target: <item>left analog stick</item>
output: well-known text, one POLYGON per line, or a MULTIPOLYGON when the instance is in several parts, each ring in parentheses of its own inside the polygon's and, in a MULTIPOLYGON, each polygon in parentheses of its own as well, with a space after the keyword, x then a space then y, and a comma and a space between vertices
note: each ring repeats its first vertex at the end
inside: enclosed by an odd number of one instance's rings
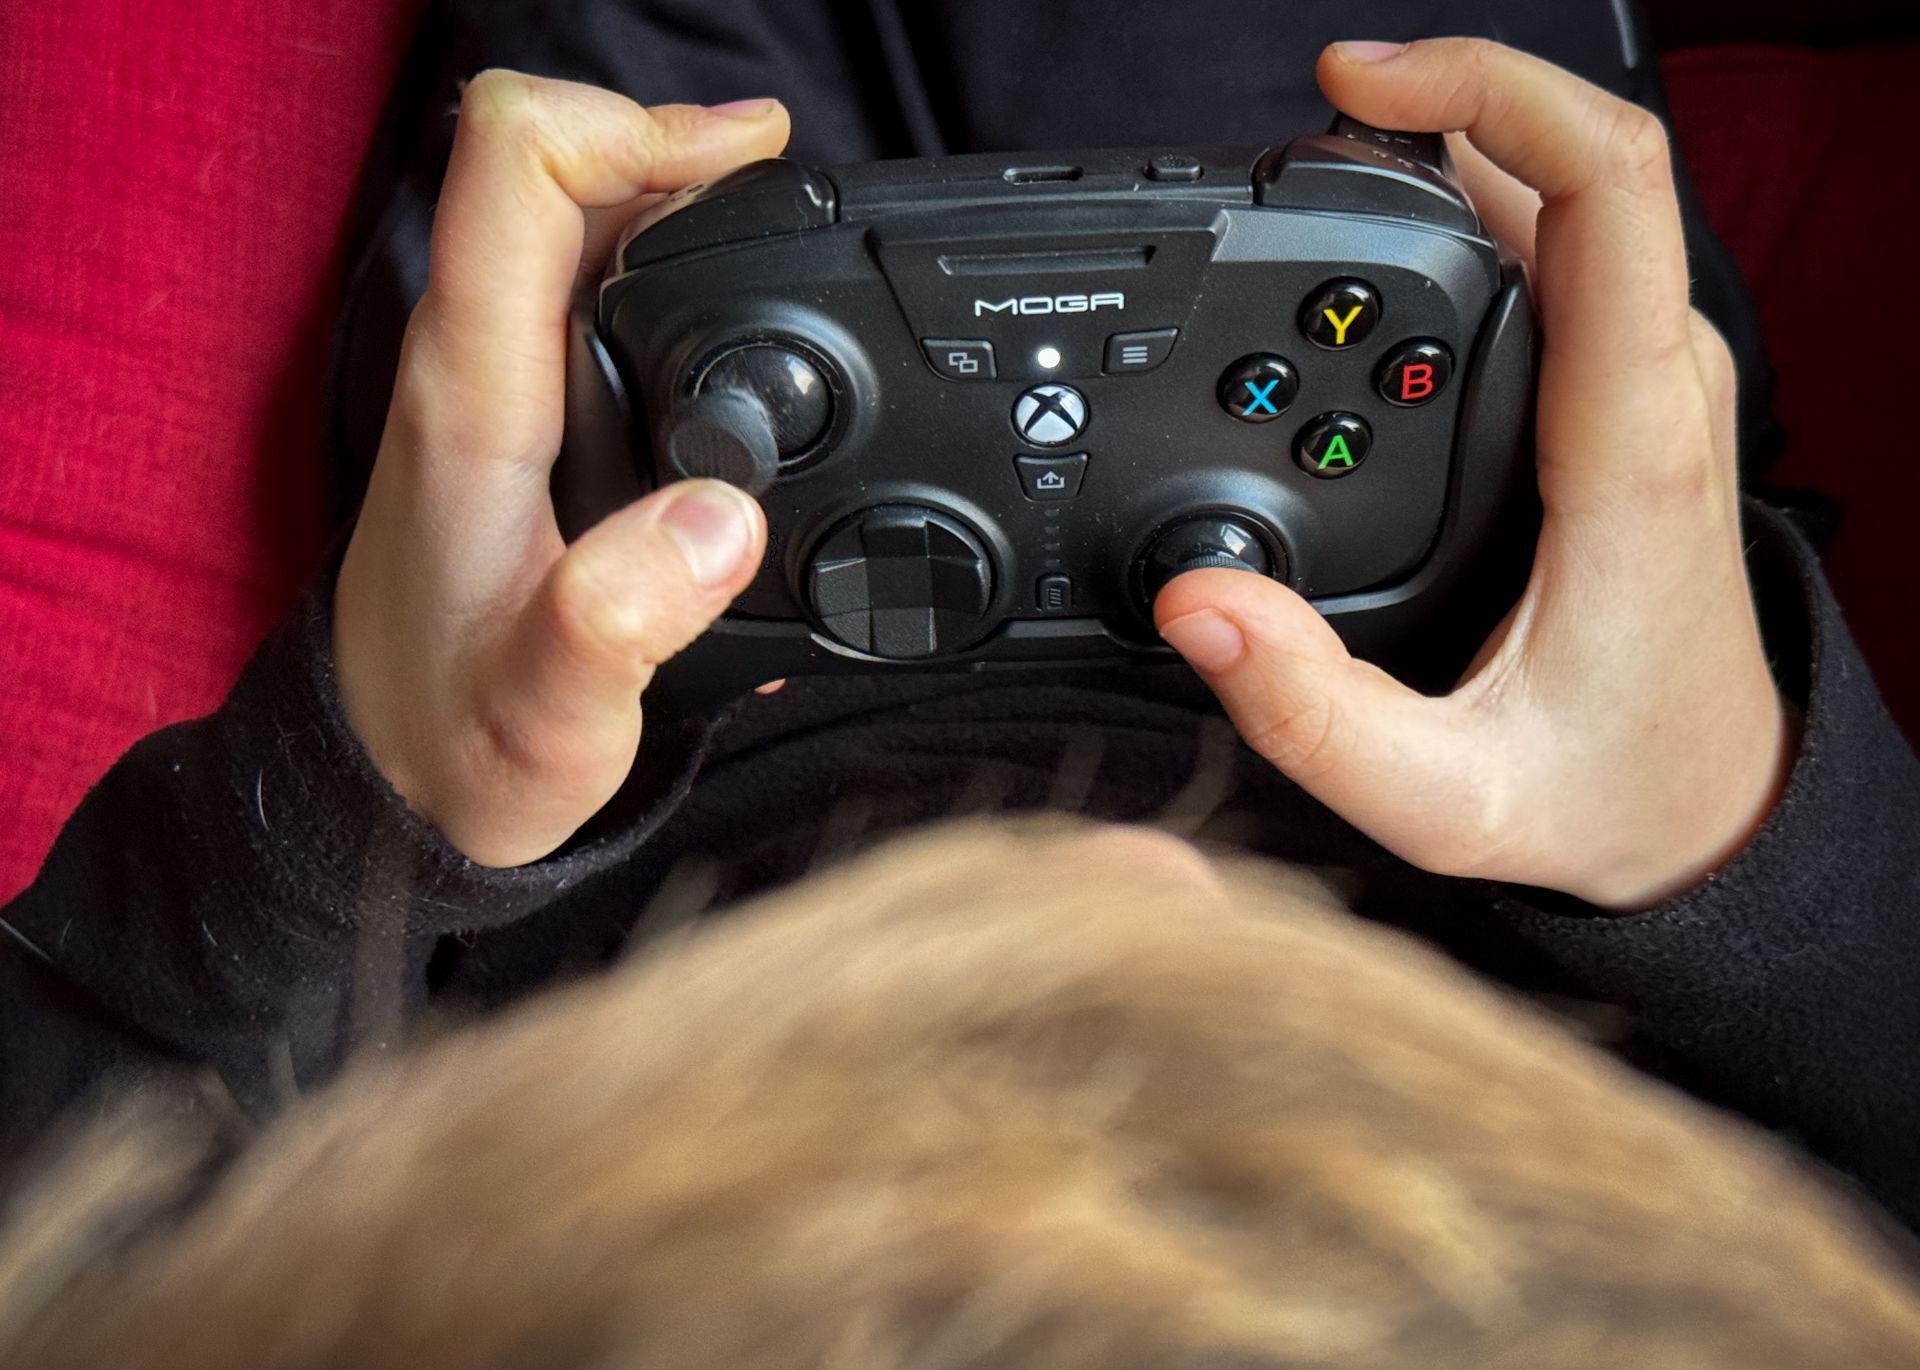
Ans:
POLYGON ((700 375, 693 395, 679 406, 665 427, 667 464, 680 476, 722 479, 759 495, 773 483, 783 463, 802 457, 820 442, 834 417, 832 391, 820 367, 793 349, 770 343, 753 343, 725 353, 700 375))
POLYGON ((780 460, 790 460, 804 454, 823 437, 833 417, 833 399, 830 386, 820 367, 797 351, 774 343, 756 343, 728 352, 711 365, 700 380, 698 394, 736 394, 754 398, 763 408, 780 460))

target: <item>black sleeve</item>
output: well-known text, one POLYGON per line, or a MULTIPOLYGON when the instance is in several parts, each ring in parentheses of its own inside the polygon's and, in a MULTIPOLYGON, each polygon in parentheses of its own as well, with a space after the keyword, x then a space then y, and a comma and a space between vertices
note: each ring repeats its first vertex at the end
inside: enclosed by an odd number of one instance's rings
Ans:
POLYGON ((1509 891, 1495 903, 1496 917, 1567 977, 1572 991, 1626 1010, 1628 1055, 1691 1092, 1793 1136, 1811 1152, 1855 1179, 1907 1226, 1920 1231, 1920 763, 1889 716, 1806 542, 1775 513, 1749 506, 1750 563, 1769 652, 1784 692, 1805 714, 1799 755, 1782 800, 1755 839, 1701 887, 1649 912, 1617 918, 1534 891, 1509 891))
POLYGON ((700 728, 650 731, 642 765, 614 803, 566 850, 531 866, 499 871, 470 863, 404 804, 373 765, 343 717, 330 660, 331 597, 337 557, 255 655, 218 713, 143 738, 94 787, 63 829, 33 884, 0 912, 0 1174, 21 1158, 56 1115, 85 1099, 212 1067, 222 1091, 247 1111, 261 1110, 336 1067, 351 1050, 376 1049, 397 1038, 422 994, 424 960, 439 936, 499 926, 535 912, 581 880, 624 860, 686 792, 701 739, 700 728))

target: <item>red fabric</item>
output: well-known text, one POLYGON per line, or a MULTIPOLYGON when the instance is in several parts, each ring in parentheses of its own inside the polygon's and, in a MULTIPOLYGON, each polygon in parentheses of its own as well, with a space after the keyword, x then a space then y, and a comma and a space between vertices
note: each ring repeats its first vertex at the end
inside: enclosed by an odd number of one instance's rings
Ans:
POLYGON ((122 0, 0 5, 0 50, 9 89, 0 135, 0 900, 24 885, 83 791, 141 734, 215 706, 259 636, 289 600, 321 549, 320 386, 350 190, 416 14, 412 0, 189 0, 131 5, 122 0))
MULTIPOLYGON (((141 734, 214 707, 257 639, 301 583, 320 550, 320 381, 350 188, 417 9, 417 0, 201 0, 129 6, 120 0, 0 6, 0 48, 11 96, 0 130, 0 695, 0 900, 25 884, 83 791, 141 734)), ((1677 125, 1716 223, 1754 282, 1782 378, 1779 404, 1796 437, 1781 476, 1846 497, 1852 511, 1833 563, 1834 579, 1898 713, 1920 725, 1920 649, 1908 631, 1913 570, 1895 559, 1920 506, 1920 464, 1897 373, 1920 298, 1920 272, 1901 252, 1920 217, 1920 181, 1899 162, 1900 91, 1920 65, 1920 48, 1815 53, 1781 49, 1705 50, 1667 61, 1677 125)))
POLYGON ((1711 219, 1752 284, 1779 376, 1776 409, 1791 434, 1788 452, 1775 473, 1780 482, 1819 489, 1844 501, 1848 515, 1828 565, 1837 596, 1897 719, 1920 742, 1920 634, 1915 633, 1915 530, 1920 521, 1920 391, 1910 336, 1920 318, 1920 179, 1904 146, 1914 80, 1920 77, 1920 46, 1896 45, 1825 52, 1763 47, 1693 50, 1664 61, 1677 136, 1697 177, 1711 219))

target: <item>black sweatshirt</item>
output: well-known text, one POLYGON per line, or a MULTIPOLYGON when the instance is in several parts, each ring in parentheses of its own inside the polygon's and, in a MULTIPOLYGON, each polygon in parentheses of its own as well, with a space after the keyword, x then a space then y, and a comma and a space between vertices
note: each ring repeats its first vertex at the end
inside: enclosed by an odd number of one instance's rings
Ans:
MULTIPOLYGON (((1435 879, 1394 860, 1238 745, 1201 684, 1179 667, 1119 673, 805 681, 738 706, 715 726, 650 731, 636 775, 613 805, 556 857, 514 872, 475 868, 407 811, 342 721, 328 656, 331 567, 263 646, 218 714, 144 739, 94 788, 62 833, 36 882, 0 914, 0 1189, 62 1111, 117 1087, 168 1088, 184 1073, 183 1106, 258 1116, 334 1070, 349 1052, 393 1046, 430 1009, 461 1013, 503 1002, 615 954, 630 936, 794 877, 815 862, 911 822, 985 807, 1066 809, 1106 818, 1151 820, 1341 873, 1359 911, 1413 929, 1517 988, 1614 1008, 1614 1046, 1653 1072, 1797 1138, 1919 1229, 1920 959, 1911 925, 1920 911, 1920 768, 1889 721, 1805 544, 1775 516, 1755 510, 1753 571, 1781 689, 1807 715, 1800 757, 1781 807, 1750 846, 1698 890, 1638 917, 1610 918, 1550 894, 1435 879)), ((418 292, 456 81, 489 63, 594 81, 650 102, 780 95, 795 113, 795 156, 822 161, 1014 147, 1279 141, 1324 123, 1311 54, 1330 39, 1476 31, 1531 49, 1657 109, 1659 88, 1642 39, 1613 0, 1378 0, 1357 32, 1348 0, 1293 0, 1281 11, 1239 1, 1017 0, 582 0, 435 0, 369 166, 334 375, 340 431, 339 512, 352 509, 379 430, 405 312, 418 292)), ((1681 182, 1698 302, 1732 343, 1742 371, 1742 464, 1757 471, 1776 444, 1766 419, 1766 364, 1749 300, 1681 182)))
POLYGON ((218 713, 145 738, 93 789, 63 831, 37 879, 0 917, 0 1172, 23 1158, 57 1113, 88 1097, 209 1065, 244 1114, 263 1114, 358 1050, 393 1046, 425 1007, 471 1013, 608 959, 630 936, 802 874, 812 863, 915 821, 983 808, 1072 810, 1104 818, 1164 821, 1215 840, 1339 871, 1360 912, 1419 931, 1517 988, 1613 1007, 1618 1049, 1656 1074, 1790 1136, 1853 1178, 1910 1227, 1920 1220, 1920 767, 1888 717, 1807 545, 1778 515, 1753 506, 1751 561, 1766 641, 1783 691, 1806 715, 1800 753, 1781 804, 1751 844, 1696 890, 1644 914, 1611 918, 1558 895, 1426 876, 1395 859, 1301 793, 1235 740, 1199 682, 1183 669, 796 681, 777 697, 748 699, 717 722, 650 734, 632 782, 566 850, 530 867, 498 871, 470 864, 409 810, 376 771, 342 714, 329 659, 331 566, 261 648, 218 713))

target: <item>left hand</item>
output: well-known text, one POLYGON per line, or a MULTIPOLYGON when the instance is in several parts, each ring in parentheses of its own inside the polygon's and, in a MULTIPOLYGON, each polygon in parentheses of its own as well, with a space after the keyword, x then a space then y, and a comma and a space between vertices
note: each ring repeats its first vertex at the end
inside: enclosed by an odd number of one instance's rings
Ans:
POLYGON ((1466 133, 1461 165, 1484 218, 1528 262, 1546 342, 1539 379, 1537 469, 1545 516, 1528 588, 1467 676, 1448 697, 1425 698, 1349 654, 1327 622, 1286 586, 1242 572, 1205 570, 1178 577, 1161 592, 1154 611, 1163 635, 1215 689, 1247 742, 1318 799, 1408 861, 1434 872, 1551 887, 1613 910, 1641 909, 1694 886, 1743 846, 1774 806, 1792 760, 1792 734, 1764 655, 1744 565, 1734 446, 1734 370, 1724 342, 1689 306, 1689 280, 1665 132, 1654 117, 1542 61, 1478 40, 1435 40, 1406 46, 1338 45, 1321 58, 1321 85, 1339 109, 1378 127, 1466 133))
POLYGON ((380 454, 336 584, 333 653, 345 715, 374 764, 409 805, 469 859, 487 866, 521 865, 551 853, 603 806, 629 774, 642 741, 642 692, 656 668, 707 628, 752 578, 764 554, 765 518, 748 495, 715 481, 677 481, 612 514, 569 546, 560 535, 549 487, 564 424, 568 310, 579 275, 596 272, 619 226, 652 198, 781 151, 789 129, 786 111, 772 100, 708 109, 677 104, 645 108, 611 91, 497 70, 469 82, 433 230, 427 289, 410 320, 380 454))

